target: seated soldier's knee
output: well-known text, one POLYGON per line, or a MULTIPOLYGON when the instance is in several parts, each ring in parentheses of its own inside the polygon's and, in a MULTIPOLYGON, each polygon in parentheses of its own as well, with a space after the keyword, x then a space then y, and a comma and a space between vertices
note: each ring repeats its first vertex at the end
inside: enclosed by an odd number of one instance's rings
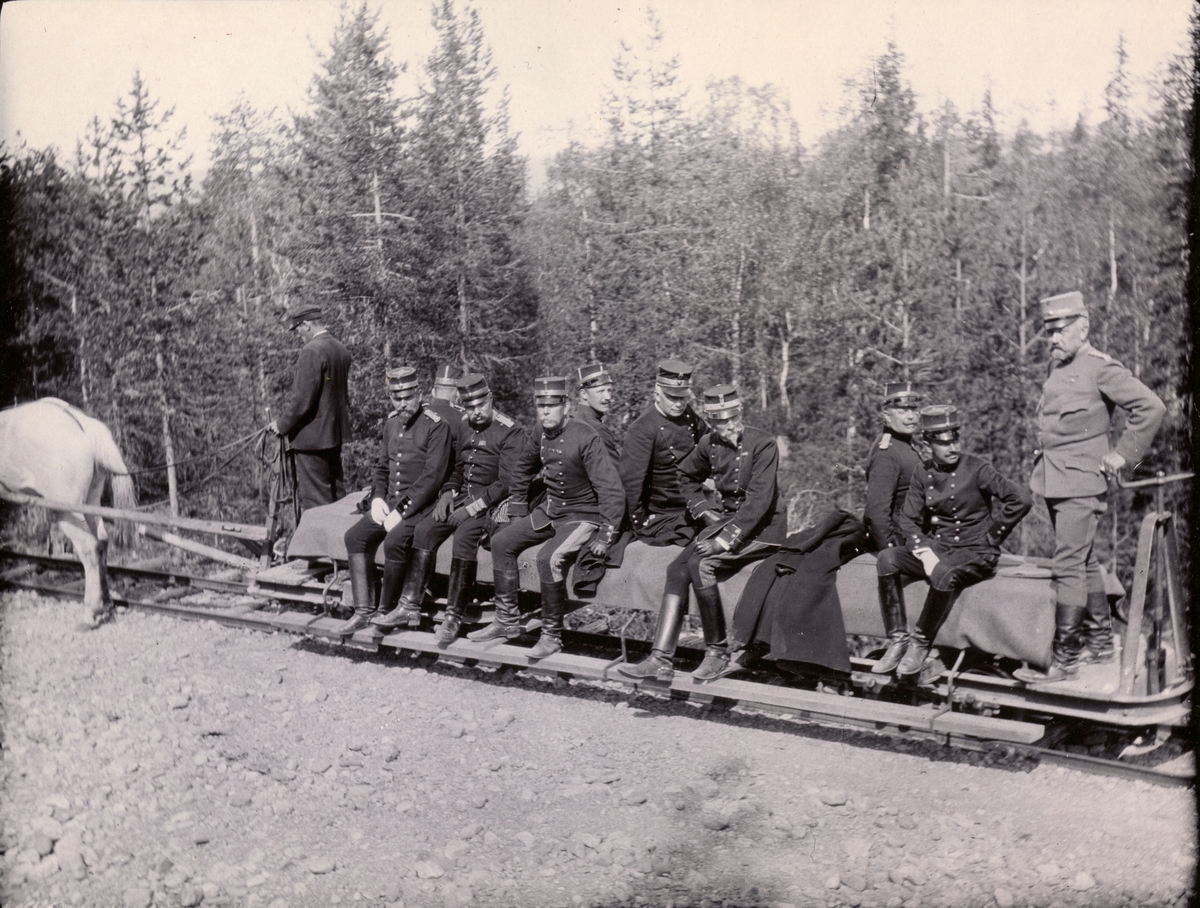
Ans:
POLYGON ((907 550, 903 548, 895 547, 890 547, 880 551, 877 556, 877 575, 882 576, 896 574, 901 572, 900 559, 907 550))

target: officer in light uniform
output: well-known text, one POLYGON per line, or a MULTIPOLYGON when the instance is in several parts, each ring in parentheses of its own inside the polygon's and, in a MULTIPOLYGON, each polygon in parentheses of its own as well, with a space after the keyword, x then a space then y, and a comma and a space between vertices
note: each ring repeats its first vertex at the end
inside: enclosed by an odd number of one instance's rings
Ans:
POLYGON ((670 359, 658 363, 653 406, 629 426, 625 434, 618 469, 625 490, 627 511, 637 539, 654 546, 687 545, 701 526, 688 512, 679 484, 677 468, 709 428, 690 406, 693 395, 691 386, 692 366, 682 361, 670 359))
POLYGON ((582 420, 567 417, 568 379, 552 375, 535 379, 535 407, 539 422, 510 485, 509 523, 496 533, 492 541, 496 618, 490 626, 467 635, 472 640, 519 637, 518 612, 519 574, 517 556, 527 548, 544 541, 537 560, 542 608, 542 634, 528 658, 539 659, 560 651, 567 600, 566 573, 585 545, 597 557, 602 559, 613 542, 624 515, 624 498, 618 475, 599 435, 582 420), (540 474, 546 487, 545 501, 530 514, 525 514, 528 486, 540 474))
POLYGON ((692 675, 695 680, 710 680, 719 676, 728 665, 728 645, 724 612, 717 583, 717 572, 727 573, 766 556, 781 544, 786 534, 786 509, 779 507, 777 482, 778 448, 773 434, 744 424, 742 405, 735 386, 718 384, 704 393, 704 412, 713 430, 703 436, 678 467, 679 484, 691 515, 706 526, 669 566, 651 656, 639 663, 618 665, 619 672, 633 678, 655 677, 668 682, 673 674, 673 658, 691 587, 695 593, 707 650, 704 660, 692 675), (703 485, 710 478, 716 487, 710 497, 703 485))
MULTIPOLYGON (((886 428, 871 448, 866 469, 866 498, 863 515, 865 528, 873 550, 877 552, 906 543, 899 526, 897 516, 906 498, 912 474, 921 464, 921 457, 915 448, 913 436, 919 427, 922 398, 911 381, 886 382, 882 414, 886 428)), ((891 673, 899 663, 906 645, 908 630, 900 574, 878 577, 878 593, 885 632, 890 640, 885 655, 871 668, 874 673, 891 673)))
POLYGON ((1075 673, 1080 661, 1111 661, 1114 653, 1109 607, 1093 546, 1100 514, 1106 510, 1107 476, 1114 476, 1127 464, 1136 464, 1145 456, 1161 423, 1165 407, 1161 400, 1124 366, 1088 344, 1089 317, 1081 293, 1074 291, 1041 300, 1042 317, 1050 344, 1050 360, 1037 415, 1040 448, 1030 481, 1032 491, 1044 497, 1055 534, 1055 549, 1052 562, 1056 602, 1056 624, 1052 664, 1046 672, 1022 668, 1013 674, 1020 680, 1031 683, 1063 680, 1075 673), (1108 434, 1113 410, 1118 407, 1127 413, 1126 427, 1114 446, 1110 446, 1108 434))
MULTIPOLYGON (((344 637, 370 625, 373 618, 391 610, 399 600, 408 565, 412 538, 417 524, 432 510, 436 496, 449 474, 451 453, 451 433, 447 421, 422 404, 416 369, 409 365, 387 371, 388 393, 394 408, 386 418, 379 457, 376 464, 370 512, 344 534, 356 614, 338 629, 344 637), (381 542, 384 546, 385 562, 378 608, 373 600, 371 578, 374 556, 381 542)), ((419 611, 414 622, 406 615, 406 623, 419 623, 419 611)))
POLYGON ((920 674, 938 632, 950 612, 959 591, 993 575, 1000 553, 1001 544, 1032 506, 1031 495, 999 474, 991 464, 973 455, 962 453, 959 438, 960 423, 955 406, 937 405, 924 408, 920 414, 922 432, 932 451, 931 460, 913 472, 905 502, 896 518, 905 540, 904 546, 892 546, 880 552, 876 564, 881 584, 890 583, 904 608, 900 574, 928 579, 929 593, 896 670, 901 678, 915 678, 920 674))
POLYGON ((456 392, 464 415, 453 429, 453 473, 442 488, 433 511, 417 526, 413 544, 413 557, 400 602, 408 608, 417 610, 434 571, 438 547, 453 534, 454 539, 445 617, 436 634, 437 645, 445 648, 458 636, 465 604, 476 577, 478 547, 488 527, 489 510, 504 501, 529 439, 525 430, 509 417, 495 409, 488 382, 482 374, 466 374, 457 380, 456 392))
POLYGON ((610 427, 604 424, 603 419, 609 412, 613 403, 614 383, 604 364, 593 363, 578 368, 577 373, 579 387, 578 406, 573 417, 590 426, 601 438, 614 465, 619 462, 619 447, 610 427))

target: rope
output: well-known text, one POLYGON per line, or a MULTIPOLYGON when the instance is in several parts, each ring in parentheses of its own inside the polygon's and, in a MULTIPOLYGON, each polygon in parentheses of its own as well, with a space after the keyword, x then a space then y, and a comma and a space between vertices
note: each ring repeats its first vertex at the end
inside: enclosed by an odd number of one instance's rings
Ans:
POLYGON ((164 471, 172 467, 186 466, 191 464, 208 460, 213 456, 230 448, 248 443, 256 440, 268 431, 268 427, 264 426, 252 433, 197 457, 153 467, 149 467, 124 473, 113 473, 112 475, 132 477, 155 472, 164 471))

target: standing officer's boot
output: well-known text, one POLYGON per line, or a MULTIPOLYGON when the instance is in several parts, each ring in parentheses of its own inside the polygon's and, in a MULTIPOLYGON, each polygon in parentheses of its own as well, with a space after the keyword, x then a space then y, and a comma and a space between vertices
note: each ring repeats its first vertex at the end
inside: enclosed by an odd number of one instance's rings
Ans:
POLYGON ((518 623, 518 599, 520 587, 519 571, 514 569, 508 570, 497 568, 493 563, 494 603, 494 621, 484 628, 468 633, 467 639, 474 641, 487 641, 497 639, 511 639, 521 636, 522 630, 518 623))
POLYGON ((1081 626, 1086 606, 1057 602, 1056 607, 1056 628, 1053 646, 1053 660, 1049 668, 1044 672, 1029 668, 1016 669, 1013 673, 1014 678, 1028 684, 1058 682, 1074 676, 1077 672, 1082 647, 1081 626))
POLYGON ((884 654, 871 669, 872 673, 887 674, 895 670, 900 663, 909 642, 906 612, 901 574, 890 574, 878 577, 878 594, 885 632, 889 640, 889 644, 884 654))
MULTIPOLYGON (((402 592, 395 607, 386 613, 372 619, 372 624, 382 629, 390 629, 402 626, 419 627, 421 619, 421 604, 436 565, 436 552, 422 549, 413 549, 410 563, 404 580, 402 592)), ((381 612, 384 605, 381 600, 381 612)))
POLYGON ((692 674, 693 680, 706 681, 720 677, 728 666, 727 637, 724 611, 718 586, 714 585, 710 587, 696 587, 695 592, 698 610, 700 614, 706 647, 706 654, 701 664, 692 674))
POLYGON ((441 649, 446 647, 457 638, 461 625, 465 601, 474 584, 477 565, 477 561, 453 558, 451 562, 448 584, 447 601, 444 618, 435 635, 435 642, 441 649))
POLYGON ((354 606, 354 614, 335 629, 336 633, 344 638, 370 625, 370 618, 377 612, 373 594, 372 571, 371 557, 364 553, 348 554, 348 569, 354 606))
POLYGON ((911 678, 919 675, 929 655, 932 645, 956 598, 956 590, 939 590, 931 587, 929 591, 921 613, 909 638, 908 646, 896 669, 897 678, 906 677, 911 678))
POLYGON ((566 609, 566 579, 541 585, 542 626, 539 640, 527 656, 534 660, 541 659, 558 652, 562 649, 563 620, 566 609))
POLYGON ((686 591, 682 594, 668 592, 664 594, 660 609, 655 635, 650 656, 638 663, 623 663, 617 666, 617 671, 624 676, 638 679, 656 677, 659 681, 670 682, 674 672, 672 661, 681 629, 683 617, 687 610, 688 596, 686 591))
POLYGON ((1115 657, 1111 616, 1107 595, 1102 591, 1089 591, 1082 621, 1082 639, 1083 647, 1078 664, 1103 663, 1111 662, 1115 657))

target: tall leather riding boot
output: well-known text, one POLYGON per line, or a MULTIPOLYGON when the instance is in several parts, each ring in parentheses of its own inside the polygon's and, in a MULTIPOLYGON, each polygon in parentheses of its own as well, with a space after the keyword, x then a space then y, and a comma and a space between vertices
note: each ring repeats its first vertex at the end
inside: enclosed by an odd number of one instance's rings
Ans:
POLYGON ((345 637, 369 626, 371 616, 375 614, 376 607, 373 595, 372 570, 373 566, 370 556, 364 553, 348 554, 348 569, 354 606, 354 614, 337 628, 336 632, 341 636, 345 637))
POLYGON ((543 582, 541 586, 541 599, 542 625, 539 640, 529 654, 529 659, 541 659, 558 652, 562 649, 563 620, 566 610, 567 591, 565 579, 548 583, 543 582))
POLYGON ((695 587, 696 602, 701 619, 706 650, 705 657, 701 664, 692 674, 693 679, 702 681, 711 680, 719 676, 728 665, 727 640, 725 617, 719 589, 715 584, 710 587, 695 587))
POLYGON ((447 601, 444 618, 435 635, 435 642, 440 647, 446 647, 457 638, 461 626, 465 601, 474 583, 477 565, 475 560, 452 558, 448 582, 447 601))
POLYGON ((957 594, 954 590, 945 591, 931 587, 929 591, 920 616, 909 639, 908 646, 896 670, 898 676, 914 676, 919 674, 928 656, 938 632, 948 616, 957 594))
POLYGON ((1082 620, 1082 640, 1083 648, 1079 660, 1081 664, 1110 662, 1115 656, 1111 616, 1107 595, 1102 591, 1089 591, 1082 620))
POLYGON ((900 662, 908 645, 908 635, 907 620, 902 581, 900 574, 878 576, 878 594, 885 632, 890 641, 887 650, 871 669, 873 673, 885 674, 894 671, 900 662))
POLYGON ((1069 678, 1077 673, 1082 645, 1080 628, 1084 618, 1085 606, 1058 602, 1056 606, 1056 627, 1052 650, 1053 656, 1052 662, 1048 669, 1044 672, 1029 668, 1021 668, 1013 672, 1014 678, 1027 684, 1057 682, 1069 678))
POLYGON ((468 634, 467 639, 474 641, 486 641, 496 639, 512 639, 521 635, 521 628, 518 624, 519 609, 518 600, 520 585, 519 570, 506 570, 493 567, 494 594, 493 598, 495 615, 493 622, 481 629, 468 634))
MULTIPOLYGON (((426 589, 432 577, 436 563, 436 552, 422 549, 413 549, 410 561, 400 597, 394 608, 372 619, 372 624, 383 629, 389 629, 401 626, 419 627, 421 619, 421 606, 426 589)), ((381 596, 381 611, 385 608, 381 596)))
POLYGON ((657 677, 659 680, 669 682, 673 674, 673 665, 672 661, 688 604, 688 596, 686 591, 682 594, 667 592, 663 597, 650 656, 638 663, 624 663, 617 666, 617 671, 623 675, 633 678, 657 677))

